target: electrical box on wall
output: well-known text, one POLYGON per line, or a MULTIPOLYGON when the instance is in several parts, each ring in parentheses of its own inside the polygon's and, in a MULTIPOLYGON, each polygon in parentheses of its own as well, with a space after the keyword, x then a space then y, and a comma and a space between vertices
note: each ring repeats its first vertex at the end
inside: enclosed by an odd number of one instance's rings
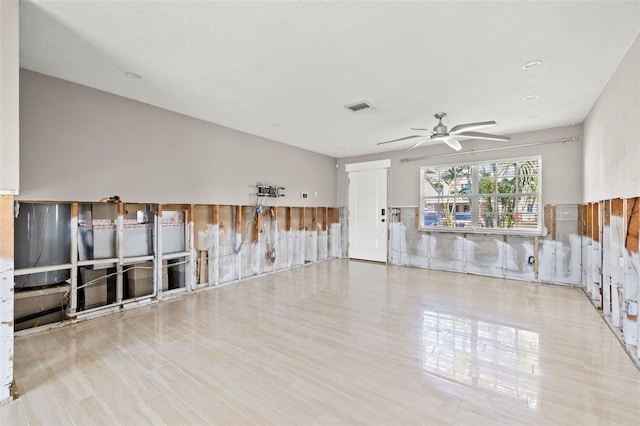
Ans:
POLYGON ((282 192, 286 189, 284 187, 270 186, 257 184, 257 197, 283 197, 286 195, 282 192))

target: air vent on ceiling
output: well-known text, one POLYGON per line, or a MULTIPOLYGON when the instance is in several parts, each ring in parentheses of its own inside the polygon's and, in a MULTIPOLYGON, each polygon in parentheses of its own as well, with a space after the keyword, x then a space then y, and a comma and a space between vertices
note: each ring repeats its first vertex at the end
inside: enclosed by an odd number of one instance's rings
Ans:
POLYGON ((359 102, 357 103, 345 106, 345 107, 353 112, 361 112, 367 110, 375 109, 372 105, 366 102, 359 102))

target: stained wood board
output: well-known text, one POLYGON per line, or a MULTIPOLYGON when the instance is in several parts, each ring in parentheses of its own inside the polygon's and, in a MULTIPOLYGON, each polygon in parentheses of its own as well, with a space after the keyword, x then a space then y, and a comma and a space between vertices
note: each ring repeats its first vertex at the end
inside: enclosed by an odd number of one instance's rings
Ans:
POLYGON ((625 244, 627 251, 631 254, 639 251, 639 242, 640 220, 640 197, 626 199, 627 207, 627 215, 626 219, 627 227, 626 242, 625 244))

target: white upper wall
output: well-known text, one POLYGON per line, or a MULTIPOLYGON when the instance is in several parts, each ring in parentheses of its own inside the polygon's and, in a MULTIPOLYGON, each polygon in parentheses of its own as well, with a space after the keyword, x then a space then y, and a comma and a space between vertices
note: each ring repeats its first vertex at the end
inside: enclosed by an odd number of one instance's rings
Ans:
POLYGON ((428 165, 443 165, 514 158, 538 155, 542 155, 542 204, 578 204, 582 202, 582 126, 578 125, 524 133, 513 135, 511 142, 471 141, 463 142, 463 149, 478 150, 505 147, 509 145, 530 144, 576 136, 580 139, 575 142, 554 143, 509 149, 503 149, 487 152, 469 153, 445 157, 428 158, 431 156, 446 155, 454 153, 449 147, 443 144, 426 147, 408 152, 397 151, 364 156, 339 159, 338 182, 337 194, 339 206, 347 206, 347 174, 344 170, 344 164, 387 158, 391 158, 389 206, 419 206, 419 191, 420 167, 428 165), (414 158, 425 157, 407 162, 401 162, 401 158, 414 158), (469 149, 464 145, 469 143, 469 149))
POLYGON ((0 194, 17 194, 19 187, 19 73, 19 3, 15 1, 5 1, 0 8, 0 194))
POLYGON ((117 194, 124 201, 137 202, 227 204, 254 204, 257 183, 284 186, 286 197, 264 199, 271 205, 314 206, 334 206, 336 201, 335 159, 155 107, 143 103, 22 69, 20 73, 20 175, 22 184, 19 198, 23 200, 47 200, 90 201, 117 194), (309 192, 309 199, 300 199, 300 192, 309 192))
POLYGON ((640 168, 638 160, 640 156, 640 35, 638 35, 625 56, 605 87, 584 122, 584 202, 590 202, 619 197, 624 198, 640 195, 640 168))

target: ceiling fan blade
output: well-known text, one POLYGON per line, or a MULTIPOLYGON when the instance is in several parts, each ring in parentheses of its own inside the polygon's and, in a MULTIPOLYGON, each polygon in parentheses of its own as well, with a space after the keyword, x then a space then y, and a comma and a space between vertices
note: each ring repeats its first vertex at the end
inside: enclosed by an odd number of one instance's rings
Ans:
POLYGON ((403 152, 407 152, 412 150, 416 148, 428 140, 430 139, 425 138, 403 152))
POLYGON ((461 137, 477 139, 489 140, 502 141, 509 141, 511 138, 507 136, 496 135, 478 132, 473 132, 467 131, 469 132, 462 132, 455 135, 461 137))
POLYGON ((468 131, 490 126, 497 124, 495 121, 487 121, 483 122, 480 122, 463 124, 455 126, 450 130, 449 134, 458 134, 463 131, 468 131))
POLYGON ((461 150, 462 147, 460 143, 457 139, 450 136, 441 139, 449 146, 453 149, 457 151, 461 150))
POLYGON ((433 130, 429 129, 421 128, 411 128, 411 130, 421 131, 425 131, 429 132, 433 134, 433 130))
POLYGON ((411 135, 413 136, 409 136, 392 140, 377 143, 377 145, 381 145, 389 143, 401 141, 413 138, 420 137, 425 137, 422 135, 411 135))

